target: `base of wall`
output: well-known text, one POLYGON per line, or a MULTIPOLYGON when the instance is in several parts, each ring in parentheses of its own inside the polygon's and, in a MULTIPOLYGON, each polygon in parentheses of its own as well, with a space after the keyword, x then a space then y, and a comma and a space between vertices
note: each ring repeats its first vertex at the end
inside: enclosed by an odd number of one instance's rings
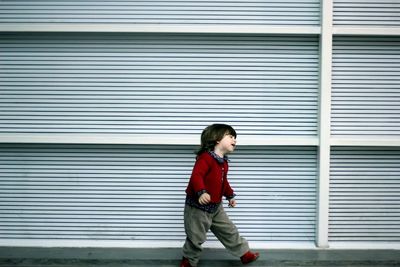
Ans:
MULTIPOLYGON (((156 249, 144 248, 45 248, 19 247, 0 247, 0 266, 16 266, 20 267, 25 266, 35 267, 42 266, 72 267, 93 266, 116 266, 120 267, 125 266, 135 267, 140 266, 162 266, 167 267, 178 266, 182 256, 180 248, 160 248, 156 249)), ((293 250, 271 249, 269 250, 260 250, 260 259, 251 266, 268 266, 272 267, 279 266, 283 267, 290 266, 344 266, 348 267, 353 266, 400 266, 400 252, 392 250, 318 250, 314 249, 306 250, 293 250)), ((207 248, 202 255, 201 260, 201 266, 216 266, 223 267, 242 266, 237 258, 231 255, 224 249, 213 249, 207 248)))

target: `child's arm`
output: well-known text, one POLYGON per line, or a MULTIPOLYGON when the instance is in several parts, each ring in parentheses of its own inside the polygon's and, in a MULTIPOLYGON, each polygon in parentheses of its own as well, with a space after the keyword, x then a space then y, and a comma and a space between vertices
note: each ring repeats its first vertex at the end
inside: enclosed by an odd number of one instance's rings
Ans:
POLYGON ((195 163, 190 180, 191 185, 196 194, 200 197, 203 193, 206 193, 206 188, 204 182, 204 177, 205 177, 207 173, 209 168, 208 164, 206 160, 199 158, 195 163))
POLYGON ((224 195, 228 200, 234 198, 235 196, 235 194, 228 181, 229 180, 225 180, 224 192, 223 196, 224 195))
POLYGON ((209 203, 211 200, 211 196, 206 192, 202 194, 201 195, 199 198, 199 202, 201 205, 205 205, 209 203))
POLYGON ((235 199, 233 198, 231 199, 229 199, 229 203, 228 206, 231 207, 236 207, 237 203, 235 199))
POLYGON ((236 195, 230 185, 228 181, 229 180, 226 180, 225 191, 224 190, 224 195, 229 202, 229 207, 235 207, 237 203, 236 202, 235 198, 234 198, 236 195))

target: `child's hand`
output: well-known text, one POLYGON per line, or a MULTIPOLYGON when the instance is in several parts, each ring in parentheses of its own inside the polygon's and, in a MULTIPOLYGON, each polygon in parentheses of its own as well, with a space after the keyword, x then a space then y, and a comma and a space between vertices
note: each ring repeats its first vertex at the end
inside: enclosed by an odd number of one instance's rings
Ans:
POLYGON ((211 199, 210 195, 208 193, 204 193, 200 196, 199 201, 199 202, 201 205, 205 205, 209 203, 211 199))
POLYGON ((229 202, 229 207, 234 207, 232 208, 236 207, 237 202, 236 201, 234 198, 232 199, 230 199, 229 202))

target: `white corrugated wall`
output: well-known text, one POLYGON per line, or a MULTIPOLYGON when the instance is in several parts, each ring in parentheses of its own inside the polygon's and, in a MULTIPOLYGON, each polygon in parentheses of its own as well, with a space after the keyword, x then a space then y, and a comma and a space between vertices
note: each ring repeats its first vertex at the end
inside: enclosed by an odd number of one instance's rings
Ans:
POLYGON ((343 37, 334 38, 333 58, 332 105, 332 135, 387 135, 400 136, 400 37, 343 37))
POLYGON ((331 241, 336 242, 357 241, 380 242, 384 241, 388 242, 400 242, 400 236, 399 222, 400 214, 400 148, 350 147, 345 148, 339 147, 334 147, 332 151, 331 160, 331 183, 330 196, 331 200, 330 211, 330 232, 329 237, 331 241))
POLYGON ((0 76, 4 78, 1 103, 6 109, 0 115, 0 132, 33 133, 41 132, 56 133, 166 134, 199 134, 206 125, 215 122, 225 122, 233 124, 241 134, 264 135, 316 135, 317 128, 318 54, 317 38, 311 37, 252 36, 158 35, 136 34, 132 36, 117 34, 104 35, 98 34, 59 35, 51 34, 37 34, 29 36, 11 34, 1 36, 0 48, 3 52, 0 76))
MULTIPOLYGON (((306 0, 254 1, 232 0, 210 1, 71 1, 0 1, 0 245, 65 246, 181 246, 184 236, 182 221, 184 190, 194 162, 194 154, 201 130, 210 123, 223 122, 232 124, 238 132, 239 149, 231 156, 230 180, 238 195, 239 207, 228 211, 242 233, 258 248, 284 247, 400 248, 398 188, 400 177, 398 171, 400 139, 400 50, 399 2, 391 0, 306 0)), ((211 234, 210 242, 217 241, 211 234)))
MULTIPOLYGON (((184 190, 194 162, 193 146, 178 146, 54 145, 37 145, 1 145, 0 162, 0 191, 2 207, 2 216, 0 222, 0 239, 86 239, 148 241, 160 240, 180 241, 185 239, 182 216, 185 196, 184 190)), ((230 182, 238 195, 239 208, 227 210, 245 237, 252 241, 310 241, 314 240, 316 151, 312 148, 306 149, 299 147, 256 147, 241 147, 231 158, 230 182)))
POLYGON ((353 26, 388 27, 400 27, 400 2, 397 0, 334 0, 334 11, 333 16, 335 25, 340 26, 353 26))
POLYGON ((319 25, 319 1, 315 0, 275 0, 271 1, 259 0, 246 1, 240 0, 224 0, 214 1, 194 0, 186 1, 178 0, 172 1, 168 0, 136 1, 96 1, 92 0, 66 1, 1 1, 0 6, 0 22, 36 23, 128 23, 157 24, 161 23, 182 24, 194 24, 271 25, 319 25))

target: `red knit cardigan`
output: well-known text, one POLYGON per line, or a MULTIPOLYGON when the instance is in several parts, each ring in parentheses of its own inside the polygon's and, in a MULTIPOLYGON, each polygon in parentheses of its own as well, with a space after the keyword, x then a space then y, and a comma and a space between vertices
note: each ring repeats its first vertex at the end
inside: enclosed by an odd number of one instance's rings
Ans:
POLYGON ((234 197, 234 193, 227 179, 228 168, 228 164, 226 159, 223 163, 220 163, 207 152, 205 152, 197 157, 191 176, 189 183, 186 190, 187 196, 193 199, 198 199, 199 195, 204 189, 210 194, 211 198, 211 203, 220 203, 223 196, 230 198, 234 197))

